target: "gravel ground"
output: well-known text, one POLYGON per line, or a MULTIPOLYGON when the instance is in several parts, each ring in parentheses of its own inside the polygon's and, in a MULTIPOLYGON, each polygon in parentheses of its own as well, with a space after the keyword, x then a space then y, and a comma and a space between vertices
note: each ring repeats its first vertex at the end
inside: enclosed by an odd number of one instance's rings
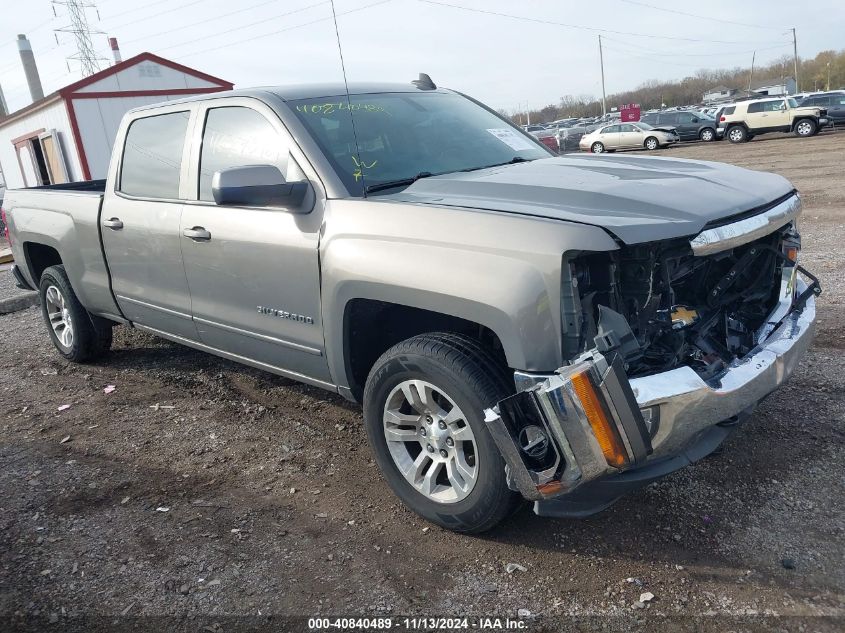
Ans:
MULTIPOLYGON (((457 535, 426 524, 399 504, 380 477, 368 451, 359 409, 336 396, 165 342, 126 328, 116 328, 113 354, 94 365, 68 365, 52 348, 36 307, 0 318, 4 365, 0 399, 0 630, 125 630, 133 627, 193 631, 306 628, 304 622, 284 622, 285 616, 418 614, 522 616, 531 629, 751 631, 841 631, 845 623, 845 440, 845 313, 843 297, 845 202, 845 135, 824 134, 808 140, 764 136, 746 145, 696 144, 673 148, 667 155, 720 160, 785 174, 802 190, 805 204, 802 263, 823 280, 816 342, 795 376, 727 440, 724 451, 630 496, 596 517, 579 521, 540 519, 527 510, 481 538, 457 535), (508 563, 519 563, 526 571, 506 572, 508 563), (652 601, 638 602, 643 592, 653 593, 652 601)), ((14 287, 0 274, 0 299, 14 287)))

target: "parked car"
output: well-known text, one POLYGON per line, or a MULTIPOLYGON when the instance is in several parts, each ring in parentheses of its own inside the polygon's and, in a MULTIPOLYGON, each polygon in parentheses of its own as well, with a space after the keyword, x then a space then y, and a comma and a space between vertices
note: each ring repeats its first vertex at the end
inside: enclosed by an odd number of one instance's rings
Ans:
POLYGON ((532 132, 530 133, 547 147, 556 153, 559 151, 558 134, 556 129, 552 128, 551 129, 545 128, 544 129, 532 132))
POLYGON ((566 128, 559 128, 557 135, 559 152, 579 151, 579 140, 586 134, 588 134, 602 127, 602 125, 593 123, 587 124, 578 123, 574 125, 566 128))
POLYGON ((644 148, 648 150, 655 150, 662 147, 666 147, 679 141, 679 136, 673 128, 655 128, 645 123, 627 123, 605 126, 582 137, 579 142, 579 149, 596 153, 625 149, 644 148))
POLYGON ((717 140, 716 131, 717 126, 716 120, 699 112, 686 111, 684 112, 663 112, 646 114, 641 117, 641 122, 654 126, 674 128, 682 141, 698 140, 709 141, 717 140))
POLYGON ((538 124, 531 124, 522 126, 523 130, 530 133, 541 131, 546 129, 544 125, 538 124))
POLYGON ((774 132, 793 132, 796 136, 805 137, 813 136, 829 122, 826 109, 813 107, 800 107, 792 97, 780 97, 776 98, 757 99, 739 102, 722 112, 719 121, 719 127, 724 130, 723 134, 733 143, 741 143, 750 140, 757 135, 774 132))
POLYGON ((543 516, 582 516, 605 509, 626 491, 648 483, 714 451, 756 404, 789 377, 812 340, 817 286, 797 277, 799 195, 784 177, 714 163, 642 157, 556 156, 498 113, 456 92, 420 80, 408 85, 359 84, 349 93, 342 84, 223 92, 136 108, 123 116, 106 180, 9 190, 5 209, 18 285, 39 291, 44 326, 59 355, 72 362, 90 362, 109 349, 116 323, 343 395, 363 404, 363 426, 344 440, 360 447, 367 437, 384 479, 409 508, 447 529, 469 532, 488 530, 511 513, 521 495, 543 516))
POLYGON ((835 125, 840 125, 845 124, 845 92, 841 91, 832 91, 832 92, 813 94, 806 97, 798 104, 802 107, 811 107, 826 109, 829 121, 835 125))

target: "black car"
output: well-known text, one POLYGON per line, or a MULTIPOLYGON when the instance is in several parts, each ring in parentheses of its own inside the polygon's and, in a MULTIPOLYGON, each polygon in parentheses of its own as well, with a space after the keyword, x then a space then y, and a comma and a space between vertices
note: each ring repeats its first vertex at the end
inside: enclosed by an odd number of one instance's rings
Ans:
POLYGON ((716 132, 717 124, 715 120, 699 112, 681 111, 674 111, 670 112, 657 112, 649 113, 641 117, 641 121, 655 127, 674 127, 682 140, 693 140, 712 141, 717 139, 716 132))
POLYGON ((840 125, 845 124, 845 92, 840 91, 809 95, 802 100, 799 105, 802 107, 817 107, 827 109, 827 115, 831 123, 835 125, 840 125))

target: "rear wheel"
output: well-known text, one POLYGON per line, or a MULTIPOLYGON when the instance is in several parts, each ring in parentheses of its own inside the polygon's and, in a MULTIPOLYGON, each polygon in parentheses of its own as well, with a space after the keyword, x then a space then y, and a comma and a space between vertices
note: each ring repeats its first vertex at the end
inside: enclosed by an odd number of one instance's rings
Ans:
POLYGON ((519 497, 507 487, 503 460, 483 420, 483 411, 514 391, 503 366, 490 351, 468 337, 444 333, 432 333, 411 338, 392 347, 375 364, 366 383, 364 398, 364 414, 367 433, 377 462, 389 486, 409 508, 426 519, 450 530, 475 533, 491 529, 515 507, 519 497))
POLYGON ((701 141, 708 142, 715 140, 716 136, 715 131, 711 128, 703 128, 699 134, 699 138, 701 141))
POLYGON ((112 345, 112 323, 90 314, 80 303, 73 290, 63 265, 48 267, 41 276, 39 287, 43 320, 47 325, 51 340, 61 355, 74 362, 84 362, 93 359, 105 353, 112 345))
POLYGON ((646 149, 651 151, 655 150, 659 148, 659 140, 655 137, 649 137, 645 139, 644 145, 646 149))
POLYGON ((795 136, 806 137, 813 136, 817 131, 817 124, 811 119, 802 119, 797 122, 794 129, 795 136))
POLYGON ((598 154, 606 152, 605 151, 605 146, 600 142, 596 142, 592 144, 591 148, 591 152, 594 153, 598 154))
POLYGON ((741 143, 745 142, 749 139, 749 135, 745 127, 740 125, 736 125, 728 128, 726 135, 729 141, 733 143, 741 143))

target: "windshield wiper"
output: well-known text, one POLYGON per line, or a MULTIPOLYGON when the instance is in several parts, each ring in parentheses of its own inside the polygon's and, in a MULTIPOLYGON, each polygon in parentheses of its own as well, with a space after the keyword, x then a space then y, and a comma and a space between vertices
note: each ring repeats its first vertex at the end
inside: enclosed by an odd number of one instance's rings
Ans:
POLYGON ((415 176, 407 178, 401 179, 370 185, 365 188, 365 193, 369 193, 412 184, 418 180, 424 178, 434 175, 431 172, 425 171, 419 173, 415 176))
POLYGON ((530 159, 526 159, 519 156, 515 156, 510 160, 506 162, 464 169, 460 171, 465 172, 469 172, 500 166, 525 162, 530 162, 530 159))

